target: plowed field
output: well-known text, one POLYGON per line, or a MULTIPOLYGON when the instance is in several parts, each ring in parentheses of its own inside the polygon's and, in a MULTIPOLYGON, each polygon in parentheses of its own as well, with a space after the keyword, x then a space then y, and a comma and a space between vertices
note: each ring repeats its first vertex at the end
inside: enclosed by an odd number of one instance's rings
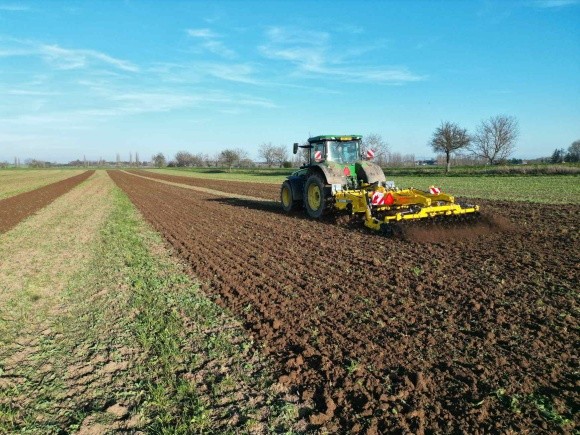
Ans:
MULTIPOLYGON (((484 202, 480 204, 498 221, 512 222, 495 231, 462 236, 434 243, 390 239, 340 222, 320 222, 283 214, 270 203, 258 203, 221 197, 172 186, 112 170, 110 175, 174 249, 217 302, 235 314, 253 334, 261 351, 274 360, 280 388, 299 393, 303 403, 300 414, 310 429, 337 432, 395 433, 571 432, 578 428, 578 291, 580 271, 579 225, 580 205, 557 206, 503 202, 484 202)), ((264 185, 244 183, 245 195, 263 197, 264 185)))
POLYGON ((1 200, 0 201, 0 233, 5 232, 12 228, 21 221, 44 207, 60 196, 91 176, 95 171, 91 170, 45 186, 34 190, 1 200))

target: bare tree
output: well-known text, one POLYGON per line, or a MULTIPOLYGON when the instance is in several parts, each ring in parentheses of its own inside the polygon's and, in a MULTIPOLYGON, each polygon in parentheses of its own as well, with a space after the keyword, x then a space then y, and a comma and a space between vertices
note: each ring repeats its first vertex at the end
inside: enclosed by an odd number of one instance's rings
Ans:
POLYGON ((275 146, 273 146, 271 142, 269 143, 264 143, 260 145, 258 150, 258 154, 263 160, 264 158, 265 163, 270 167, 275 163, 275 146))
POLYGON ((157 153, 156 155, 152 156, 152 160, 154 164, 155 167, 160 168, 166 166, 166 159, 163 153, 157 153))
POLYGON ((175 154, 174 160, 175 159, 176 166, 181 167, 189 167, 194 165, 194 156, 190 153, 186 151, 180 151, 175 154))
POLYGON ((499 161, 507 159, 513 152, 515 148, 515 143, 519 134, 518 122, 515 117, 503 115, 499 115, 482 121, 478 128, 476 133, 472 138, 472 144, 470 148, 474 154, 487 160, 489 164, 493 164, 499 161))
POLYGON ((219 160, 226 166, 227 166, 229 171, 231 171, 232 167, 238 164, 242 158, 238 150, 234 149, 226 149, 221 152, 219 156, 219 160))
POLYGON ((274 149, 274 161, 279 167, 283 167, 284 163, 289 160, 288 159, 288 152, 285 146, 281 145, 279 146, 275 146, 274 149))
POLYGON ((467 133, 467 130, 460 128, 457 124, 446 121, 448 122, 442 122, 440 126, 436 129, 430 142, 430 144, 434 152, 441 152, 445 154, 446 158, 446 173, 449 172, 451 164, 451 154, 462 148, 466 148, 470 143, 470 139, 467 133))
POLYGON ((390 151, 387 142, 383 140, 382 136, 378 134, 373 133, 364 137, 362 141, 363 151, 364 152, 368 151, 369 149, 374 151, 375 157, 375 162, 380 166, 385 166, 389 160, 390 151))

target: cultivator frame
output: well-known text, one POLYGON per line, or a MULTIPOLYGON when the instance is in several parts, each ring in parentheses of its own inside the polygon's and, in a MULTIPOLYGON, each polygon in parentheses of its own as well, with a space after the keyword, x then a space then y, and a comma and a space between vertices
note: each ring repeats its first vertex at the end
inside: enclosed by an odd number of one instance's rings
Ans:
POLYGON ((403 221, 419 221, 437 218, 448 218, 475 214, 479 212, 479 205, 461 204, 457 203, 452 195, 442 193, 432 186, 436 193, 429 192, 413 188, 407 189, 398 189, 391 185, 390 187, 371 185, 363 185, 361 189, 334 191, 334 209, 341 211, 347 211, 353 214, 365 214, 364 225, 369 228, 377 231, 390 232, 388 225, 403 221))

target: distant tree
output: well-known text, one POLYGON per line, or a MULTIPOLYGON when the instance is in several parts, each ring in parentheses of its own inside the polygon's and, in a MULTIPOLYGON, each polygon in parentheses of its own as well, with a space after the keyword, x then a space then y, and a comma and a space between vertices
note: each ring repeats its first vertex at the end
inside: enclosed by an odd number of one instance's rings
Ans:
POLYGON ((186 151, 180 151, 175 154, 175 155, 174 159, 176 163, 176 166, 181 167, 188 167, 193 166, 194 156, 190 153, 186 151))
POLYGON ((248 159, 248 155, 246 151, 237 147, 236 149, 227 149, 222 151, 219 155, 219 159, 220 163, 227 167, 231 171, 232 167, 240 165, 240 162, 243 162, 244 166, 247 167, 252 163, 250 159, 248 159))
POLYGON ((445 154, 446 158, 446 173, 449 172, 451 164, 451 154, 463 148, 466 148, 470 143, 470 139, 466 129, 460 128, 457 124, 450 122, 442 122, 440 127, 436 129, 431 140, 430 144, 434 152, 441 152, 445 154))
POLYGON ((25 164, 29 167, 34 168, 41 168, 46 166, 46 162, 41 161, 36 159, 31 159, 29 158, 25 160, 25 164))
POLYGON ((555 164, 564 162, 565 156, 566 156, 565 151, 564 149, 555 149, 551 157, 550 162, 555 164))
POLYGON ((152 161, 155 167, 160 168, 166 166, 166 159, 163 153, 157 153, 156 155, 152 156, 152 161))
POLYGON ((366 153, 369 149, 374 151, 375 156, 374 159, 376 163, 380 166, 385 166, 389 160, 390 151, 389 150, 389 146, 387 142, 383 140, 382 136, 378 134, 372 133, 362 138, 362 144, 363 152, 366 153))
POLYGON ((567 155, 566 156, 566 160, 570 162, 580 162, 580 140, 576 140, 569 146, 567 155))
POLYGON ((288 152, 285 146, 281 145, 279 146, 275 146, 274 149, 274 163, 281 168, 288 159, 288 152))
POLYGON ((240 160, 240 156, 236 150, 232 149, 226 149, 221 152, 219 156, 219 160, 221 161, 224 166, 228 167, 229 171, 231 171, 232 167, 236 165, 240 160))
POLYGON ((271 142, 269 143, 264 143, 259 146, 258 153, 259 157, 261 157, 270 168, 275 162, 275 147, 271 142))
POLYGON ((499 161, 506 160, 513 152, 515 148, 515 143, 519 134, 518 122, 515 117, 503 115, 497 115, 481 122, 476 132, 472 137, 472 144, 470 148, 475 155, 486 159, 489 164, 493 164, 499 161))

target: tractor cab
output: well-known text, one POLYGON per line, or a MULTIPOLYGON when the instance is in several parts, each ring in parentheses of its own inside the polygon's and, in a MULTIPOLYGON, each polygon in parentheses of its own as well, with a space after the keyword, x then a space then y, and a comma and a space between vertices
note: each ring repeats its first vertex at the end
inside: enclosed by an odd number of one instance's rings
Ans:
POLYGON ((294 144, 294 153, 296 154, 299 148, 307 149, 305 167, 316 165, 322 163, 333 163, 352 165, 357 161, 361 159, 361 141, 362 137, 360 135, 342 136, 334 136, 327 135, 323 136, 318 136, 308 139, 308 144, 304 145, 294 144))

